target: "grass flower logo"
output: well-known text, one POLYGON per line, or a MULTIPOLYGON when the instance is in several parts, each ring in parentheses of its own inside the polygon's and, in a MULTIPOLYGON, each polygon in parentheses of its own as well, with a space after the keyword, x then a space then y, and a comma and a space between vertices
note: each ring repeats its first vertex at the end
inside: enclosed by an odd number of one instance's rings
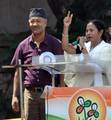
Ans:
POLYGON ((78 107, 77 105, 76 112, 78 114, 82 114, 80 113, 84 112, 84 120, 88 120, 90 117, 94 116, 96 118, 100 117, 99 116, 99 112, 97 111, 98 105, 96 103, 92 103, 92 101, 90 100, 86 100, 86 102, 82 96, 79 96, 77 99, 77 101, 79 105, 78 107), (89 111, 85 109, 89 108, 90 106, 91 108, 91 110, 89 109, 89 111))
POLYGON ((69 104, 69 116, 70 120, 105 120, 106 118, 106 103, 104 97, 97 91, 92 89, 84 88, 85 89, 81 89, 76 92, 72 97, 69 104))

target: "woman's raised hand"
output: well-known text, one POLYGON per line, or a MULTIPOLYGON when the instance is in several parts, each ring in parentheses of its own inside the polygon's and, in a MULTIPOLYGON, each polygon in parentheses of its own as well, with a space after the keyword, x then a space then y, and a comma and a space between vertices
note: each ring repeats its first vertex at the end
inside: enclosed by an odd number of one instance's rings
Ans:
POLYGON ((73 14, 69 13, 71 12, 69 10, 68 13, 66 17, 64 19, 64 27, 69 27, 72 21, 73 14))

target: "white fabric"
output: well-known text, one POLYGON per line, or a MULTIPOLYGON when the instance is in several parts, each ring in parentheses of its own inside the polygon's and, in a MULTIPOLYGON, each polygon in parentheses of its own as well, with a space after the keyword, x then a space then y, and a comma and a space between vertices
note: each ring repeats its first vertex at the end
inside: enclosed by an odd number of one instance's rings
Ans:
MULTIPOLYGON (((81 70, 81 71, 83 70, 84 72, 81 72, 75 73, 71 75, 65 75, 65 79, 64 79, 66 83, 69 87, 76 86, 92 86, 90 85, 94 84, 94 86, 103 86, 105 82, 105 85, 109 85, 110 84, 111 86, 111 68, 110 64, 111 60, 111 45, 102 41, 102 42, 95 47, 95 48, 90 51, 90 47, 91 43, 90 42, 86 43, 85 44, 87 49, 89 53, 90 54, 88 54, 90 58, 93 61, 91 62, 90 63, 86 61, 86 63, 84 65, 80 66, 81 70), (104 82, 103 79, 102 72, 104 71, 105 75, 106 73, 106 79, 104 76, 104 82)), ((68 55, 66 52, 65 55, 66 61, 68 60, 69 62, 69 59, 73 61, 74 59, 74 55, 68 55)), ((67 68, 70 69, 72 69, 74 72, 76 68, 77 70, 77 67, 74 67, 74 65, 71 66, 67 68)), ((82 56, 81 58, 80 56, 79 59, 76 59, 79 61, 83 60, 82 56)), ((81 56, 84 54, 79 55, 81 56)))

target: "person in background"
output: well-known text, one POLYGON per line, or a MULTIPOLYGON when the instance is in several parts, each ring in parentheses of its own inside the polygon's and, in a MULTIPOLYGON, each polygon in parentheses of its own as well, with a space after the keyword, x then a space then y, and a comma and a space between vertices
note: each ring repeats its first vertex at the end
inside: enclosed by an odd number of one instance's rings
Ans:
POLYGON ((107 39, 108 43, 110 43, 111 45, 111 25, 109 25, 107 29, 107 39))
MULTIPOLYGON (((28 24, 29 22, 29 26, 32 32, 32 34, 22 41, 18 46, 11 62, 12 65, 16 65, 18 64, 18 60, 21 59, 21 63, 24 64, 32 64, 32 57, 34 56, 38 56, 47 51, 52 53, 55 55, 63 55, 63 51, 60 40, 49 34, 48 34, 46 30, 47 22, 48 21, 46 11, 42 8, 31 8, 30 10, 28 24)), ((45 102, 44 98, 41 98, 41 93, 42 95, 45 86, 47 85, 51 85, 52 83, 52 81, 51 74, 47 71, 46 70, 32 67, 26 67, 23 70, 24 75, 23 73, 24 92, 24 106, 25 116, 25 120, 45 120, 45 102)), ((18 69, 17 67, 14 76, 13 90, 12 101, 12 107, 15 112, 18 112, 19 110, 19 102, 18 98, 19 92, 19 76, 18 69)), ((65 86, 63 79, 64 76, 62 74, 60 77, 60 86, 65 86)))
MULTIPOLYGON (((111 45, 105 42, 107 40, 106 35, 105 29, 105 25, 103 21, 97 19, 93 19, 88 22, 86 26, 85 37, 87 39, 88 43, 84 38, 84 37, 80 37, 79 41, 79 45, 81 52, 81 54, 86 54, 92 59, 96 62, 97 62, 96 64, 92 64, 93 67, 94 65, 96 70, 96 68, 98 69, 97 72, 93 73, 95 72, 90 73, 90 68, 92 68, 91 66, 83 67, 83 69, 81 65, 81 73, 74 73, 74 75, 70 76, 71 75, 66 75, 65 78, 66 84, 69 86, 92 86, 90 85, 100 86, 104 84, 105 85, 111 85, 111 74, 110 69, 111 69, 108 63, 109 63, 111 54, 111 45), (102 73, 98 71, 100 70, 101 72, 101 68, 105 70, 105 74, 100 74, 102 73), (96 82, 96 83, 93 82, 97 81, 96 82), (102 67, 99 67, 100 66, 102 67), (100 82, 97 82, 98 81, 100 82)), ((76 50, 75 46, 69 43, 68 39, 68 35, 69 27, 72 21, 73 14, 70 13, 70 10, 67 15, 64 19, 64 24, 62 36, 62 46, 66 53, 68 54, 72 54, 72 62, 74 58, 73 55, 76 54, 76 50)), ((76 67, 74 68, 72 65, 72 69, 77 69, 76 68, 76 67)))

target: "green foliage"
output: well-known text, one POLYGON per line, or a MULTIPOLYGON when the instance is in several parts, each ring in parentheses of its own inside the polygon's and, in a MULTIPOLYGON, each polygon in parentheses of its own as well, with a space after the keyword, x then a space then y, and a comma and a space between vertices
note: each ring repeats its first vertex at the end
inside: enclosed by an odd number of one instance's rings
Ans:
MULTIPOLYGON (((69 9, 73 14, 74 14, 72 24, 71 24, 69 33, 70 35, 69 40, 70 38, 70 42, 74 42, 76 39, 78 35, 84 35, 85 31, 85 26, 88 21, 92 19, 100 19, 104 21, 105 21, 106 25, 111 24, 111 0, 75 0, 68 3, 68 6, 63 5, 65 4, 65 3, 61 5, 61 11, 64 6, 65 11, 65 15, 69 9)), ((56 32, 60 32, 59 29, 62 29, 59 26, 61 26, 63 23, 63 20, 61 20, 61 25, 60 24, 60 18, 58 18, 59 21, 58 31, 56 32)), ((55 11, 54 13, 56 13, 55 11)), ((63 14, 62 16, 64 16, 63 14)), ((62 33, 58 33, 60 34, 62 33)), ((54 9, 53 10, 54 12, 54 9)))
POLYGON ((84 103, 84 107, 90 107, 92 103, 91 100, 86 100, 84 103))
POLYGON ((97 111, 94 112, 94 117, 97 118, 99 117, 99 112, 97 111))
POLYGON ((73 11, 76 16, 77 17, 82 20, 85 21, 89 20, 87 19, 92 19, 97 18, 105 20, 104 18, 108 17, 108 14, 107 14, 110 9, 111 11, 111 1, 109 0, 92 0, 94 1, 90 0, 83 0, 85 1, 81 0, 74 0, 74 1, 69 8, 73 11))

